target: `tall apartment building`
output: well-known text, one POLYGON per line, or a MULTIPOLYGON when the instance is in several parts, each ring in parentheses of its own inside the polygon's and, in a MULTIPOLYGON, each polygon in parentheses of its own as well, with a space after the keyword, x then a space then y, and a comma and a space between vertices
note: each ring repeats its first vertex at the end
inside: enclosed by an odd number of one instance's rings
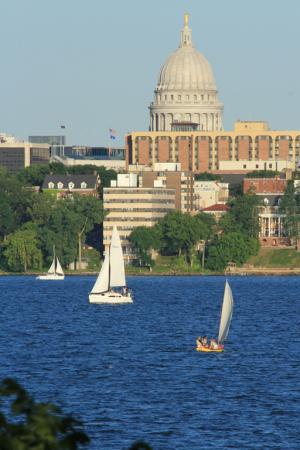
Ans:
POLYGON ((267 122, 247 122, 237 121, 233 131, 167 131, 133 132, 126 135, 126 155, 127 167, 134 164, 141 169, 153 169, 156 163, 180 163, 182 171, 192 171, 196 173, 210 172, 223 173, 245 173, 257 170, 276 170, 293 169, 297 168, 300 160, 300 130, 290 131, 284 130, 276 131, 270 130, 267 122))
POLYGON ((14 140, 9 139, 9 140, 2 139, 0 143, 0 166, 4 166, 11 172, 15 173, 26 167, 36 164, 48 164, 50 160, 50 154, 49 145, 32 143, 14 140))
POLYGON ((159 219, 163 217, 166 213, 175 209, 175 189, 166 189, 159 187, 138 187, 137 178, 137 174, 123 174, 118 176, 117 180, 110 188, 104 188, 103 196, 104 208, 107 213, 103 223, 103 242, 105 247, 109 244, 114 224, 118 229, 126 262, 128 262, 134 257, 128 237, 131 233, 133 229, 139 226, 152 226, 156 224, 159 219))
POLYGON ((140 186, 153 188, 157 187, 165 189, 175 189, 175 208, 180 211, 186 213, 186 212, 191 213, 194 211, 194 175, 190 172, 184 172, 180 170, 180 164, 175 167, 179 170, 174 170, 174 164, 156 164, 153 171, 147 171, 141 172, 140 178, 140 186))

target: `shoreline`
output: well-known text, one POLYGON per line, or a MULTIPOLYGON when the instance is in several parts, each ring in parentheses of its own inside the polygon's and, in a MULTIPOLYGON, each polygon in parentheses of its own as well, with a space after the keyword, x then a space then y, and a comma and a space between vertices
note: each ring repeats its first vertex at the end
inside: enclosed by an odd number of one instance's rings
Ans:
MULTIPOLYGON (((126 273, 126 276, 147 276, 166 276, 170 277, 175 276, 244 276, 293 276, 300 275, 300 268, 265 268, 267 267, 260 268, 248 267, 246 268, 236 268, 233 270, 221 272, 210 272, 206 273, 200 272, 184 272, 176 271, 156 272, 142 271, 138 273, 126 273)), ((13 272, 0 272, 0 276, 30 276, 35 277, 45 272, 33 272, 27 273, 21 272, 17 273, 13 272)), ((89 276, 93 277, 97 276, 99 272, 83 272, 75 272, 65 273, 65 276, 89 276)))

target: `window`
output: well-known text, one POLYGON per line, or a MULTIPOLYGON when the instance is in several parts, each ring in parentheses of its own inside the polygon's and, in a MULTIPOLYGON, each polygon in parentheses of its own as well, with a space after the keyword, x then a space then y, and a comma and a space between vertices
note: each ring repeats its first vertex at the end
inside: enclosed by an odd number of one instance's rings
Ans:
POLYGON ((181 101, 181 95, 178 95, 178 100, 181 101))
POLYGON ((186 95, 186 100, 189 100, 189 95, 186 95))
POLYGON ((87 187, 87 183, 86 182, 82 182, 81 184, 81 188, 84 189, 88 188, 87 187))
POLYGON ((197 95, 194 95, 194 101, 197 101, 197 95))
POLYGON ((58 189, 62 189, 64 186, 62 182, 58 182, 57 185, 58 189))
POLYGON ((269 168, 272 168, 272 164, 269 164, 269 168))
POLYGON ((243 167, 245 170, 247 168, 246 164, 244 164, 243 167))
POLYGON ((68 185, 68 186, 70 190, 74 189, 75 185, 73 182, 69 182, 68 185))
POLYGON ((174 95, 171 95, 171 100, 174 100, 174 95))
POLYGON ((258 163, 257 165, 256 163, 256 169, 260 168, 259 167, 258 163))
POLYGON ((48 184, 48 188, 50 189, 54 189, 54 185, 55 186, 53 182, 49 182, 48 184))
POLYGON ((201 99, 203 102, 204 99, 204 95, 201 95, 201 99))

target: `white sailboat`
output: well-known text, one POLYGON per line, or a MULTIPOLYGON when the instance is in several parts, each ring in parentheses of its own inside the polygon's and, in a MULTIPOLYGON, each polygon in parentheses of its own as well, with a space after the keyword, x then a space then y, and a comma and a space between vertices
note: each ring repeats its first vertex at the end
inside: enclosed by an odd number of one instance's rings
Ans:
POLYGON ((126 287, 125 271, 123 254, 119 234, 115 225, 114 226, 110 244, 105 256, 104 261, 97 279, 89 296, 89 303, 109 303, 114 304, 131 303, 133 302, 131 294, 126 287), (115 290, 112 288, 122 288, 121 292, 115 290))
POLYGON ((212 340, 211 344, 210 346, 206 345, 201 345, 197 346, 196 350, 206 352, 222 352, 224 349, 224 342, 227 338, 232 317, 233 309, 233 296, 232 291, 229 284, 226 279, 225 286, 223 300, 222 308, 219 327, 218 341, 212 340))
POLYGON ((62 268, 58 258, 55 255, 55 246, 53 249, 53 260, 51 265, 47 273, 48 274, 38 276, 36 279, 43 280, 64 280, 65 276, 62 268))

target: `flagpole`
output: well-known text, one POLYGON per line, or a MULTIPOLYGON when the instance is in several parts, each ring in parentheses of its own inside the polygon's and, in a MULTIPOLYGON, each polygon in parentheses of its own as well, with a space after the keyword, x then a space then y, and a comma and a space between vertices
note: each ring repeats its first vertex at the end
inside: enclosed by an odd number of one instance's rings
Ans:
POLYGON ((110 159, 110 155, 111 147, 110 149, 111 143, 110 130, 109 128, 108 141, 108 156, 110 159))

